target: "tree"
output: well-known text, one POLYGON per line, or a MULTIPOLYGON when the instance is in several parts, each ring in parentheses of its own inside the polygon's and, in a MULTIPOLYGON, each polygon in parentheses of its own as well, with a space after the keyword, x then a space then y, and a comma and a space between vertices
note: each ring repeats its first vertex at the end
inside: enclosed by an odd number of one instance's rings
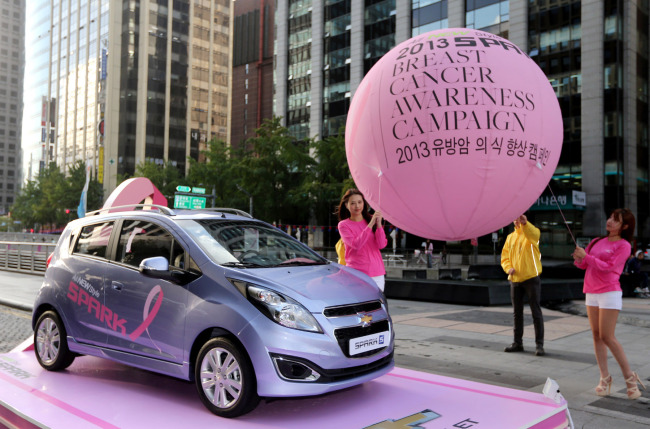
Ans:
POLYGON ((37 181, 33 180, 26 183, 19 192, 10 210, 12 218, 22 223, 23 225, 32 227, 37 221, 37 216, 39 203, 42 199, 41 195, 42 193, 37 181))
POLYGON ((178 185, 184 184, 184 176, 178 168, 173 165, 171 161, 167 161, 160 165, 152 161, 145 161, 136 165, 134 177, 147 177, 161 193, 167 197, 169 206, 173 206, 173 196, 178 185))
POLYGON ((309 213, 307 196, 300 188, 307 170, 314 162, 308 151, 310 142, 298 141, 293 137, 289 135, 289 130, 280 124, 280 118, 274 117, 270 119, 265 119, 261 126, 256 130, 256 136, 247 140, 245 147, 250 147, 250 151, 244 150, 240 159, 234 165, 233 176, 237 179, 240 186, 253 196, 256 217, 270 221, 297 223, 306 223, 309 217, 309 213))
POLYGON ((189 157, 190 168, 186 180, 188 184, 202 186, 206 188, 208 193, 214 189, 216 196, 214 206, 219 207, 228 207, 239 208, 246 205, 245 200, 236 187, 236 168, 234 168, 235 163, 232 157, 231 149, 225 142, 217 140, 213 140, 208 143, 208 148, 200 153, 205 157, 205 162, 199 162, 189 157))
POLYGON ((329 136, 323 140, 312 141, 312 153, 316 161, 309 170, 301 187, 302 193, 308 195, 314 218, 317 224, 331 224, 331 216, 339 202, 345 190, 354 186, 347 163, 344 135, 344 130, 340 129, 338 135, 329 136))
MULTIPOLYGON (((37 231, 39 226, 49 225, 52 229, 60 226, 77 217, 77 210, 82 190, 85 184, 85 163, 79 160, 69 168, 67 176, 57 167, 56 163, 51 163, 42 170, 33 181, 28 181, 18 194, 14 204, 11 209, 13 219, 20 220, 24 227, 34 226, 37 231)), ((100 208, 103 193, 101 184, 94 178, 90 179, 87 197, 87 206, 89 210, 100 208)))

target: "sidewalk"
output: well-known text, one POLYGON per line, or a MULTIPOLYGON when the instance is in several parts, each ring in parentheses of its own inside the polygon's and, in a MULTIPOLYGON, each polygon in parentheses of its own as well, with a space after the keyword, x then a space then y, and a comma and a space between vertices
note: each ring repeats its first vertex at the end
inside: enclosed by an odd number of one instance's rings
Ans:
MULTIPOLYGON (((620 314, 616 332, 633 370, 637 371, 648 390, 642 391, 643 396, 635 401, 628 400, 619 366, 610 354, 608 362, 614 380, 612 395, 603 398, 596 396, 593 390, 598 382, 599 374, 594 355, 591 333, 582 302, 577 301, 565 303, 553 309, 544 308, 546 357, 534 356, 534 332, 529 308, 525 308, 524 353, 504 353, 503 348, 512 342, 512 310, 509 305, 484 307, 389 299, 389 310, 393 318, 396 337, 396 365, 403 368, 540 393, 548 376, 556 381, 568 403, 575 427, 586 427, 592 429, 640 429, 650 427, 650 299, 624 298, 623 310, 620 314)), ((0 271, 0 304, 29 311, 42 281, 42 277, 0 271)))

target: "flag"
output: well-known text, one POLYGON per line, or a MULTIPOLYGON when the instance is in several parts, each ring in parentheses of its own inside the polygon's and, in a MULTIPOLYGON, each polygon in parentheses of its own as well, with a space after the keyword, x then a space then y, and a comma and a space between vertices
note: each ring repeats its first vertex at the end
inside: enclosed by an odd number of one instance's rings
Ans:
POLYGON ((78 207, 77 212, 79 218, 83 218, 86 214, 87 202, 87 193, 89 185, 90 175, 90 169, 91 169, 90 165, 86 165, 86 177, 85 184, 81 193, 80 202, 78 207))

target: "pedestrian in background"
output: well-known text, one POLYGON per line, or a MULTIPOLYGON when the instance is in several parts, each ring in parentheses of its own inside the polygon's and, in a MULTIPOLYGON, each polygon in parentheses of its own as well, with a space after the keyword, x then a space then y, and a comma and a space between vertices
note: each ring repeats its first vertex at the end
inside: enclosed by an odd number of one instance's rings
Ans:
POLYGON ((629 275, 633 282, 632 286, 636 288, 632 291, 637 294, 637 297, 646 298, 650 297, 648 286, 648 274, 642 270, 642 262, 644 259, 644 254, 641 250, 637 250, 635 254, 630 256, 627 261, 622 275, 629 275))
POLYGON ((524 328, 523 307, 524 293, 528 296, 529 305, 531 310, 534 324, 536 348, 535 356, 543 356, 545 352, 543 347, 544 341, 544 323, 540 304, 541 288, 541 280, 540 275, 542 271, 541 256, 539 248, 540 230, 527 220, 526 216, 522 214, 514 222, 514 231, 507 236, 501 255, 501 266, 508 275, 510 283, 511 300, 513 307, 514 329, 514 342, 503 351, 508 352, 519 352, 524 351, 523 344, 523 334, 524 328))
POLYGON ((635 399, 641 396, 637 383, 645 388, 636 372, 632 371, 622 346, 615 336, 615 331, 618 315, 622 307, 622 291, 619 279, 627 259, 631 252, 631 243, 635 227, 635 217, 629 209, 620 208, 613 211, 606 223, 607 236, 593 239, 586 249, 577 246, 573 253, 574 263, 577 267, 585 270, 583 291, 586 295, 585 302, 593 338, 595 354, 600 373, 600 380, 595 390, 597 396, 606 396, 610 394, 613 379, 608 369, 607 357, 609 349, 619 365, 627 386, 627 395, 629 399, 635 399))
POLYGON ((376 210, 373 215, 369 215, 367 202, 359 190, 351 188, 344 195, 336 211, 339 220, 338 229, 345 246, 345 261, 348 266, 363 272, 372 278, 383 293, 385 282, 385 269, 380 250, 387 245, 387 239, 382 224, 382 213, 376 210))
POLYGON ((427 268, 433 268, 433 244, 430 239, 427 239, 425 243, 425 251, 427 262, 427 268))

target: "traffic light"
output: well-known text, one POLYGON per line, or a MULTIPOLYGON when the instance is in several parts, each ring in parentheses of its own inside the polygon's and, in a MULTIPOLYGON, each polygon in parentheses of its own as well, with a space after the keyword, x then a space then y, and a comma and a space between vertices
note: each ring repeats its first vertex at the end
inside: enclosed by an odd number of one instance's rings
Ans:
POLYGON ((70 209, 65 209, 65 213, 68 214, 70 213, 70 209))

